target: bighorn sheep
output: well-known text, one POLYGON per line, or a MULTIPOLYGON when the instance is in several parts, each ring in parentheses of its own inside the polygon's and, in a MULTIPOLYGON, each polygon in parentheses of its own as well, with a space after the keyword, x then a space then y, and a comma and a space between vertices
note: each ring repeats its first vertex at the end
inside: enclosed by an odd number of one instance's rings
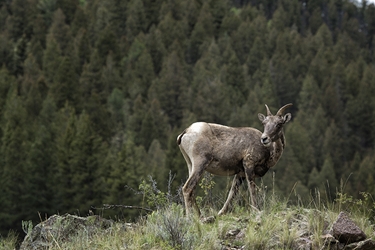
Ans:
POLYGON ((279 109, 275 116, 272 114, 266 104, 267 116, 259 113, 258 116, 264 127, 264 133, 254 128, 248 127, 235 128, 212 123, 198 122, 194 123, 182 132, 177 138, 177 142, 188 166, 189 174, 188 179, 183 187, 183 192, 187 214, 191 214, 191 209, 194 208, 200 215, 200 212, 195 200, 194 191, 205 170, 213 175, 225 176, 235 175, 226 201, 219 213, 219 215, 226 213, 230 202, 234 198, 238 191, 239 187, 246 177, 250 194, 250 199, 252 206, 257 206, 255 198, 255 187, 254 178, 261 177, 272 167, 277 163, 282 154, 285 144, 285 139, 283 131, 283 125, 292 119, 290 113, 283 115, 286 108, 292 106, 292 104, 287 104, 279 109))

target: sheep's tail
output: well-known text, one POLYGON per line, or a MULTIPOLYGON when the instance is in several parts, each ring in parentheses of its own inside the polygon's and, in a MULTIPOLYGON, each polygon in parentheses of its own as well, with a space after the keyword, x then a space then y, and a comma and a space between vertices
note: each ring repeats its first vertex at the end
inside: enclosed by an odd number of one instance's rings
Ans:
POLYGON ((177 144, 180 145, 181 144, 181 140, 183 136, 186 132, 186 130, 184 130, 177 138, 177 144))

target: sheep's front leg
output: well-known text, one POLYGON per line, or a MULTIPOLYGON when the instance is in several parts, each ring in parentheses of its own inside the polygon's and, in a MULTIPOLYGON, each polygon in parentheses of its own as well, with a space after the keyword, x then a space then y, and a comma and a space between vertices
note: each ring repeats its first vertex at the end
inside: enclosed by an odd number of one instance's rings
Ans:
POLYGON ((257 208, 256 192, 255 177, 255 173, 254 168, 255 166, 254 161, 251 154, 250 154, 246 156, 243 162, 244 170, 245 168, 245 173, 248 185, 248 187, 250 195, 250 202, 253 207, 253 208, 257 208))
POLYGON ((242 183, 244 179, 244 175, 242 174, 238 174, 234 177, 231 188, 229 192, 228 197, 225 203, 222 208, 219 212, 218 215, 221 215, 227 213, 229 206, 229 205, 233 199, 237 194, 239 189, 239 187, 242 183))
POLYGON ((255 208, 257 208, 256 192, 256 188, 255 181, 254 183, 255 177, 254 168, 252 167, 248 168, 245 168, 245 172, 248 185, 248 187, 250 195, 250 201, 251 205, 255 208))

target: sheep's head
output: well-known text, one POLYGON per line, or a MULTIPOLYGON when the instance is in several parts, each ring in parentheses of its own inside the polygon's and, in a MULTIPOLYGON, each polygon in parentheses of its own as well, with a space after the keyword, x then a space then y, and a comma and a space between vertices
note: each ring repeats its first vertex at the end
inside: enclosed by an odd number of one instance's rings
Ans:
POLYGON ((283 115, 286 108, 287 108, 293 105, 291 104, 287 104, 282 107, 279 110, 276 114, 277 115, 272 115, 267 105, 265 105, 267 110, 267 116, 264 115, 260 113, 259 112, 258 116, 264 127, 264 131, 261 137, 261 143, 265 146, 270 146, 272 142, 273 142, 279 139, 282 132, 283 127, 291 118, 292 117, 290 113, 283 115))

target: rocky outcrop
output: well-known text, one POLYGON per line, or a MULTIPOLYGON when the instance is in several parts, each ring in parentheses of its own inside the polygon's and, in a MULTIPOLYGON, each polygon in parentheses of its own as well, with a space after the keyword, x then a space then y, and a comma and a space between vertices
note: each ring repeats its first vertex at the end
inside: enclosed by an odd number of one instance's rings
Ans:
POLYGON ((98 230, 104 230, 112 226, 113 222, 109 220, 100 217, 96 215, 87 217, 80 217, 68 214, 62 216, 58 215, 54 215, 42 222, 35 226, 26 236, 20 247, 21 250, 39 250, 50 249, 55 242, 62 241, 68 241, 72 236, 76 236, 81 230, 85 230, 85 233, 89 236, 94 233, 98 230))
POLYGON ((349 244, 365 240, 367 237, 365 233, 350 219, 346 213, 342 212, 341 211, 336 221, 333 225, 332 230, 332 235, 340 242, 345 244, 349 244))
MULTIPOLYGON (((297 237, 286 244, 278 233, 274 232, 267 241, 251 242, 249 246, 248 239, 249 225, 256 235, 263 222, 261 218, 261 211, 256 217, 242 218, 235 218, 229 227, 225 222, 220 220, 216 221, 214 216, 201 219, 201 223, 208 227, 208 224, 219 224, 219 228, 224 228, 220 234, 217 242, 219 249, 227 250, 250 249, 257 249, 258 246, 253 244, 258 244, 260 249, 266 249, 323 250, 371 250, 375 249, 375 241, 369 238, 365 234, 346 213, 340 213, 337 219, 330 227, 330 223, 316 210, 305 210, 300 213, 289 213, 282 211, 271 216, 280 217, 285 217, 285 226, 281 229, 292 231, 297 237), (311 212, 318 219, 323 221, 321 232, 312 231, 310 222, 311 212), (316 233, 321 233, 321 239, 317 245, 316 233), (267 249, 262 245, 267 242, 267 249), (324 245, 320 245, 323 241, 324 245)), ((134 224, 128 223, 114 222, 97 216, 81 217, 67 214, 62 216, 58 215, 54 215, 34 227, 26 236, 20 248, 22 250, 42 250, 46 249, 57 248, 66 243, 70 244, 76 239, 83 236, 92 239, 99 233, 105 234, 118 227, 120 230, 134 228, 134 224)))
POLYGON ((327 249, 348 250, 371 250, 375 249, 375 241, 371 239, 367 239, 366 234, 357 226, 353 220, 351 220, 347 214, 343 212, 340 212, 339 216, 333 224, 332 229, 330 233, 321 237, 324 239, 325 245, 327 249))

